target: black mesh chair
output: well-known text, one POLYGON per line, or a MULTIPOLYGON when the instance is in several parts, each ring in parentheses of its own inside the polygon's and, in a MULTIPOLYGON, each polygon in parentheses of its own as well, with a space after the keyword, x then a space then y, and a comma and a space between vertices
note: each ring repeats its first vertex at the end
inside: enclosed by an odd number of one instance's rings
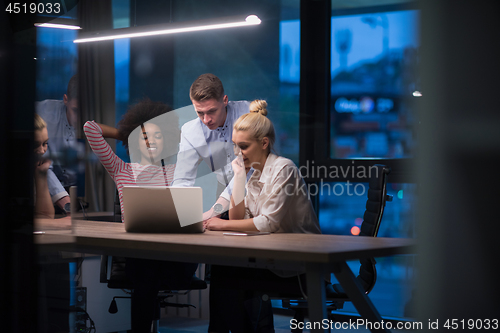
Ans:
MULTIPOLYGON (((376 164, 371 170, 367 197, 366 208, 360 230, 359 236, 366 237, 377 237, 385 207, 387 201, 392 201, 392 196, 387 194, 387 178, 391 170, 388 166, 376 164)), ((375 285, 377 277, 376 263, 374 258, 360 259, 361 264, 357 278, 367 294, 370 293, 375 285)), ((326 287, 327 308, 329 313, 334 310, 343 309, 344 303, 350 300, 340 284, 328 284, 326 287)), ((295 310, 295 318, 299 322, 303 322, 307 312, 307 301, 304 299, 296 299, 282 299, 282 307, 295 310)), ((299 333, 302 330, 294 330, 299 333)))
MULTIPOLYGON (((386 202, 393 199, 391 195, 387 195, 387 177, 391 169, 383 165, 375 165, 377 171, 370 179, 368 193, 368 198, 366 204, 366 208, 363 219, 359 236, 377 237, 384 211, 386 202)), ((357 278, 365 290, 367 294, 372 290, 375 284, 377 275, 376 272, 375 260, 372 258, 359 260, 361 264, 358 277, 357 278)), ((339 296, 346 296, 344 291, 340 285, 336 284, 332 286, 339 296)))

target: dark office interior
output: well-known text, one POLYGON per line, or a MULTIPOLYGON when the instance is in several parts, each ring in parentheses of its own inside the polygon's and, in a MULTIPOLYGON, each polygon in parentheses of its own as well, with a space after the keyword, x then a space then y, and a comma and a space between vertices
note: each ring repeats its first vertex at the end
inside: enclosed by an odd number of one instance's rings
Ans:
MULTIPOLYGON (((2 332, 38 332, 43 311, 38 300, 40 284, 40 254, 33 240, 33 119, 35 102, 46 99, 62 99, 68 79, 78 71, 80 87, 80 124, 91 119, 114 126, 130 105, 145 97, 170 104, 177 109, 190 105, 189 85, 200 73, 213 72, 221 78, 230 100, 266 99, 274 113, 270 117, 278 131, 277 150, 308 173, 304 178, 310 189, 332 188, 332 193, 311 193, 311 197, 323 234, 352 235, 367 196, 356 195, 356 184, 367 184, 367 174, 329 171, 383 164, 390 166, 388 193, 395 198, 388 205, 378 237, 414 238, 418 247, 413 255, 377 259, 380 277, 370 297, 382 316, 410 319, 425 323, 436 322, 498 319, 499 310, 495 271, 498 249, 495 231, 498 215, 500 177, 497 172, 500 161, 500 115, 494 103, 500 75, 500 19, 500 5, 497 0, 471 1, 441 0, 395 1, 291 0, 255 1, 203 0, 140 1, 128 0, 77 0, 64 2, 70 19, 78 23, 84 31, 62 36, 34 26, 41 16, 29 13, 13 14, 5 10, 10 3, 3 0, 0 24, 0 98, 4 104, 0 114, 1 198, 1 243, 2 332), (250 14, 258 15, 263 24, 254 27, 82 44, 68 42, 82 33, 250 14), (363 97, 370 110, 359 111, 363 97)), ((87 158, 83 197, 92 211, 103 212, 114 210, 115 183, 98 165, 87 158)), ((119 156, 127 157, 124 148, 118 143, 110 143, 119 156)), ((83 138, 81 125, 76 134, 83 138)), ((345 312, 357 311, 347 305, 345 312)))

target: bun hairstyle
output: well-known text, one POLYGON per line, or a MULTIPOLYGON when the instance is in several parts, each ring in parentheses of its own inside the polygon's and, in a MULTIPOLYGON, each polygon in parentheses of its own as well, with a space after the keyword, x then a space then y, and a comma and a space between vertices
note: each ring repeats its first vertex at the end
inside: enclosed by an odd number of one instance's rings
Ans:
POLYGON ((275 140, 275 132, 273 124, 267 117, 268 112, 267 109, 267 102, 264 100, 254 100, 249 107, 250 112, 241 116, 235 123, 233 127, 234 131, 249 131, 256 141, 260 141, 266 136, 269 140, 269 144, 268 148, 270 152, 273 148, 275 140))
POLYGON ((264 116, 267 116, 268 111, 267 110, 267 102, 264 100, 255 100, 251 102, 249 107, 250 113, 259 113, 264 116))

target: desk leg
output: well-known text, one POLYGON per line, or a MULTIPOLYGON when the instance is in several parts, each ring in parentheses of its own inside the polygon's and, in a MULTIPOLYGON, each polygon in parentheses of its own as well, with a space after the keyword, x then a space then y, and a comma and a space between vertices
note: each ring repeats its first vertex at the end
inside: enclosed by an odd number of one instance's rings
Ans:
POLYGON ((379 322, 384 324, 384 325, 371 325, 379 328, 378 330, 372 327, 371 332, 389 332, 391 331, 385 328, 385 323, 382 319, 376 308, 366 294, 363 288, 345 261, 339 263, 335 264, 335 268, 334 273, 336 277, 363 319, 367 320, 372 324, 379 322))
MULTIPOLYGON (((309 321, 318 325, 322 322, 323 319, 327 319, 326 310, 325 285, 325 278, 323 266, 318 264, 308 264, 306 267, 307 290, 309 317, 309 321)), ((326 329, 311 329, 311 332, 326 332, 326 329)))

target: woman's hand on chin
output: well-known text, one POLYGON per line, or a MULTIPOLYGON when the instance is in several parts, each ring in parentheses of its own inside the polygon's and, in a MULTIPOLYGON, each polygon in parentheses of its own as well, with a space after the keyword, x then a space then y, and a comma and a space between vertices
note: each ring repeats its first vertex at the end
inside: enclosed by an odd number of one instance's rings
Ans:
POLYGON ((51 164, 51 160, 40 157, 36 163, 35 168, 37 174, 42 175, 46 175, 51 164))
POLYGON ((232 162, 232 168, 236 176, 237 175, 246 175, 246 172, 244 163, 243 158, 241 152, 240 152, 232 162))

